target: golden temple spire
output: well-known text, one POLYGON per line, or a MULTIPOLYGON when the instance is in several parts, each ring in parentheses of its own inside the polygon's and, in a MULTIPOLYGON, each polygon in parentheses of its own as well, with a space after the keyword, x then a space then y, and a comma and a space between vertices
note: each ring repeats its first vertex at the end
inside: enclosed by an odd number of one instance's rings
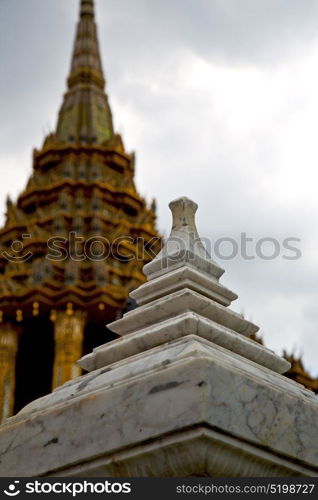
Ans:
POLYGON ((77 144, 105 145, 113 136, 112 116, 107 97, 104 91, 105 81, 102 66, 97 33, 97 28, 94 17, 94 0, 81 0, 80 7, 80 18, 78 23, 73 52, 70 73, 67 81, 68 87, 59 115, 56 135, 59 142, 77 144))
POLYGON ((94 0, 81 0, 80 13, 80 17, 82 18, 87 16, 88 17, 93 17, 94 19, 94 0))
MULTIPOLYGON (((94 14, 94 0, 81 0, 76 34, 67 89, 59 115, 57 130, 46 137, 42 148, 33 152, 33 171, 24 191, 20 194, 16 203, 8 199, 5 225, 0 231, 0 421, 20 409, 27 403, 79 374, 80 368, 75 363, 84 348, 89 350, 105 342, 105 324, 115 319, 125 308, 129 292, 145 280, 141 269, 150 258, 147 251, 138 259, 141 238, 153 252, 153 238, 157 236, 154 214, 136 190, 134 181, 135 157, 126 151, 120 136, 113 132, 112 118, 106 94, 94 14), (64 239, 66 253, 61 259, 56 255, 50 255, 50 242, 57 240, 64 239), (95 256, 93 248, 99 245, 100 236, 105 243, 105 255, 95 256), (123 249, 108 252, 116 238, 124 238, 123 249), (16 240, 22 248, 16 251, 11 245, 16 240), (38 351, 44 361, 37 365, 38 351), (125 243, 126 238, 131 236, 133 243, 125 243), (84 242, 78 245, 77 237, 84 242)), ((156 245, 160 249, 160 237, 156 245)), ((114 338, 109 331, 109 339, 114 338)))

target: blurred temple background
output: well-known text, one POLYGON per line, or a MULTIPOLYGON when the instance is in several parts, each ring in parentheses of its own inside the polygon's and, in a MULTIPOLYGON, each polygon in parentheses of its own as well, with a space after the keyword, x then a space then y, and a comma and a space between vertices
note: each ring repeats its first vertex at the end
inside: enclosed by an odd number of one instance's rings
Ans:
POLYGON ((75 362, 85 353, 113 338, 114 334, 106 330, 106 324, 117 318, 127 307, 128 293, 144 281, 143 265, 150 260, 147 243, 155 253, 160 247, 160 239, 156 230, 155 203, 148 204, 137 192, 134 181, 134 155, 126 151, 121 137, 114 132, 111 111, 108 103, 95 23, 93 0, 82 0, 66 93, 58 117, 56 131, 45 138, 42 148, 33 152, 33 171, 25 189, 14 204, 8 197, 5 224, 0 233, 0 317, 0 421, 10 416, 31 401, 44 395, 68 380, 81 374, 81 369, 75 362), (55 241, 51 240, 50 251, 47 243, 54 235, 55 241))

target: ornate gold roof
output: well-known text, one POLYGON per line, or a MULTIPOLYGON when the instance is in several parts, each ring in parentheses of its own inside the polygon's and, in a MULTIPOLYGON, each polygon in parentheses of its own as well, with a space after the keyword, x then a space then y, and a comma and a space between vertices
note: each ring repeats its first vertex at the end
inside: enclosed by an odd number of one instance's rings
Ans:
POLYGON ((158 241, 152 244, 151 240, 158 237, 155 225, 155 212, 138 193, 134 184, 135 156, 126 151, 121 137, 114 132, 111 112, 106 94, 95 20, 93 0, 81 0, 79 21, 77 27, 70 72, 67 81, 67 88, 59 114, 56 130, 45 138, 42 148, 34 151, 32 175, 16 203, 8 200, 5 226, 0 230, 0 285, 1 311, 3 320, 21 320, 34 313, 34 303, 38 303, 40 313, 53 309, 66 308, 68 303, 73 303, 95 317, 106 305, 111 317, 123 306, 130 290, 138 286, 144 279, 141 268, 152 257, 140 247, 151 246, 155 254, 161 245, 158 241), (92 254, 97 251, 99 237, 105 246, 105 254, 97 258, 92 254), (120 236, 120 244, 113 245, 120 236), (107 257, 107 248, 113 251, 107 257), (79 255, 74 259, 74 249, 79 255), (73 241, 76 236, 80 241, 73 241))

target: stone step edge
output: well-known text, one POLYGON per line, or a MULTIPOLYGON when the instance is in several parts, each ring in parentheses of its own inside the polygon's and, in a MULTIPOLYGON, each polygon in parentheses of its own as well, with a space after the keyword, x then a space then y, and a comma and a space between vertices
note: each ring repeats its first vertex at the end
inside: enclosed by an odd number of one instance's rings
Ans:
POLYGON ((78 363, 82 368, 89 372, 103 367, 121 360, 141 353, 183 337, 194 334, 222 347, 238 354, 277 373, 285 373, 290 367, 290 363, 269 349, 246 337, 224 326, 193 312, 186 312, 175 317, 167 319, 152 326, 144 328, 120 338, 102 346, 95 348, 93 352, 80 359, 78 363))

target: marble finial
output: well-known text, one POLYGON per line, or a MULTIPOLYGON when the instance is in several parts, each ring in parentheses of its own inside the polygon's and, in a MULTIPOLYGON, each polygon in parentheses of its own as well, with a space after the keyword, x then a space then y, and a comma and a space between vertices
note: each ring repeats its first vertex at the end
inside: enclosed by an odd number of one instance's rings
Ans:
POLYGON ((195 202, 190 199, 186 197, 181 197, 177 199, 170 202, 169 207, 172 213, 173 219, 172 232, 181 230, 187 228, 187 232, 197 233, 195 222, 195 215, 199 206, 195 202))
MULTIPOLYGON (((196 227, 195 216, 198 206, 194 201, 184 196, 172 201, 169 205, 172 215, 173 220, 171 233, 168 241, 167 246, 173 242, 177 244, 176 246, 182 251, 190 250, 201 255, 204 258, 210 258, 201 240, 196 227)), ((174 248, 173 244, 171 248, 174 248)))
POLYGON ((184 196, 170 202, 169 207, 172 213, 172 229, 169 237, 165 243, 161 251, 154 260, 145 266, 143 270, 149 280, 160 274, 164 274, 172 268, 182 265, 186 262, 190 263, 201 270, 213 275, 218 279, 225 271, 215 263, 211 258, 198 233, 196 226, 195 217, 198 207, 196 203, 187 197, 184 196))

